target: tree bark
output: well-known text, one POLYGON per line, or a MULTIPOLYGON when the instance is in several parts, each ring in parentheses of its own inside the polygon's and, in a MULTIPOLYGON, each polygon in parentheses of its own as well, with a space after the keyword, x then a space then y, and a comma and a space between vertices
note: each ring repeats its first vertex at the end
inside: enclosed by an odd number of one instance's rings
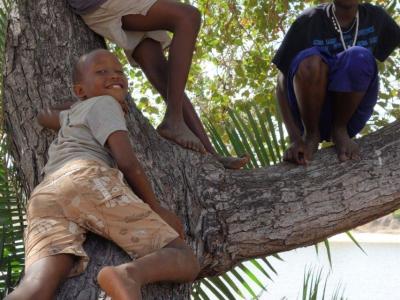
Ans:
MULTIPOLYGON (((241 261, 313 244, 335 234, 358 226, 389 213, 400 206, 400 123, 396 122, 389 126, 360 140, 363 159, 339 164, 332 149, 321 150, 309 167, 298 167, 284 163, 273 167, 255 170, 227 171, 209 155, 203 155, 185 150, 159 137, 150 124, 131 103, 131 112, 127 118, 132 143, 145 169, 162 204, 178 213, 185 225, 189 243, 195 250, 203 268, 201 276, 216 275, 228 270, 241 261)), ((18 1, 18 7, 13 11, 8 30, 4 84, 4 109, 7 133, 12 140, 12 152, 26 191, 28 195, 41 179, 41 171, 47 159, 47 149, 55 135, 40 127, 35 120, 37 111, 46 106, 71 98, 70 77, 72 67, 79 56, 90 50, 104 46, 103 40, 91 32, 68 8, 65 1, 49 0, 18 1)), ((111 243, 92 234, 84 245, 92 260, 84 275, 70 279, 60 288, 58 299, 97 299, 102 297, 94 279, 102 265, 123 263, 129 259, 124 253, 111 243)), ((190 299, 190 285, 161 284, 144 288, 144 299, 190 299)))

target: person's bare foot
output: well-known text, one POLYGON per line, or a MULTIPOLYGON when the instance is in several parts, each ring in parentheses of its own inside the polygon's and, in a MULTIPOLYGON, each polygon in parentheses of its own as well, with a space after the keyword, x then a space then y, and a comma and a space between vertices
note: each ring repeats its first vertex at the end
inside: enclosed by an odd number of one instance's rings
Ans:
POLYGON ((305 134, 303 138, 305 145, 305 157, 307 161, 311 161, 313 157, 313 155, 317 152, 320 140, 320 136, 319 133, 317 134, 305 134))
POLYGON ((350 138, 348 134, 346 129, 341 129, 343 130, 334 130, 332 133, 332 139, 334 143, 336 148, 339 161, 356 160, 360 159, 360 150, 358 145, 355 141, 350 138))
POLYGON ((107 266, 101 269, 97 277, 98 282, 100 286, 109 297, 113 300, 142 300, 140 287, 142 286, 138 282, 131 278, 123 267, 123 265, 116 267, 107 266))
POLYGON ((217 160, 227 169, 232 169, 234 170, 239 169, 243 167, 249 162, 250 158, 251 157, 247 154, 246 154, 239 157, 225 157, 218 155, 216 155, 217 160))
POLYGON ((196 151, 202 153, 206 153, 206 150, 201 142, 193 133, 187 126, 184 122, 178 123, 174 123, 166 121, 168 120, 163 120, 161 124, 158 126, 157 131, 161 136, 178 144, 185 148, 196 151))

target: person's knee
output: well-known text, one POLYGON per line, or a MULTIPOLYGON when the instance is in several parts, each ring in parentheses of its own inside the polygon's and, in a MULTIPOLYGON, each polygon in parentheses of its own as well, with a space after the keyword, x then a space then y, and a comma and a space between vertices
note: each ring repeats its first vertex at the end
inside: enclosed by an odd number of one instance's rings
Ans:
POLYGON ((349 60, 354 61, 352 60, 371 61, 371 60, 375 61, 374 57, 371 51, 363 47, 359 46, 355 46, 350 48, 344 53, 349 57, 349 60))
POLYGON ((197 277, 201 269, 198 259, 193 251, 182 239, 178 238, 172 242, 166 247, 176 249, 178 255, 175 255, 177 266, 180 266, 185 272, 185 277, 186 281, 194 281, 197 277))
POLYGON ((324 77, 322 76, 327 76, 328 71, 328 67, 321 57, 317 55, 313 55, 306 58, 300 63, 297 71, 295 77, 296 75, 297 80, 304 82, 310 83, 314 83, 319 81, 324 77))
POLYGON ((197 277, 201 269, 200 270, 200 265, 198 260, 192 249, 189 246, 187 249, 181 250, 184 251, 185 261, 187 265, 189 270, 188 275, 188 281, 194 281, 197 277))
POLYGON ((347 50, 345 54, 345 64, 350 76, 355 76, 355 78, 362 76, 368 75, 373 76, 376 71, 376 62, 374 57, 371 51, 363 47, 355 46, 347 50))
POLYGON ((183 10, 181 11, 180 18, 180 22, 181 26, 184 26, 184 28, 190 28, 198 32, 200 28, 202 19, 201 13, 196 7, 189 5, 185 5, 183 10))

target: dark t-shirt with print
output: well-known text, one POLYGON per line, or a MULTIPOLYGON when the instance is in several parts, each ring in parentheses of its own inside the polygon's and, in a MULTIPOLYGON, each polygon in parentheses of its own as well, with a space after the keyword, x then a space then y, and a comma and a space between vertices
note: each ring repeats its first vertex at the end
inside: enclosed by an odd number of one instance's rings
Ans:
MULTIPOLYGON (((275 56, 273 62, 283 74, 287 75, 292 60, 302 50, 315 46, 320 47, 330 54, 334 55, 343 51, 340 35, 335 29, 331 17, 332 9, 331 4, 323 4, 307 10, 302 13, 291 26, 275 56)), ((400 45, 400 27, 388 14, 382 7, 366 4, 359 4, 359 31, 356 45, 364 47, 370 50, 377 60, 384 61, 391 54, 394 49, 400 45)), ((344 29, 344 38, 346 45, 352 45, 356 29, 355 24, 352 28, 344 29)))

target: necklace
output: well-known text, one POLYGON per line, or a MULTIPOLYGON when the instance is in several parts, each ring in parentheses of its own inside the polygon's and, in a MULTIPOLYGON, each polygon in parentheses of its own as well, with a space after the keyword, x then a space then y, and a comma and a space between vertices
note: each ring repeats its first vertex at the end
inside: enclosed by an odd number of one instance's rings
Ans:
POLYGON ((357 13, 354 21, 351 27, 348 31, 344 32, 343 32, 335 13, 336 9, 334 5, 332 3, 332 14, 331 18, 336 31, 339 33, 342 45, 344 49, 345 50, 346 50, 351 47, 355 46, 357 41, 359 29, 359 12, 357 9, 357 13), (353 29, 354 25, 356 25, 356 29, 354 37, 352 46, 347 46, 344 40, 344 33, 349 33, 353 29))
POLYGON ((357 19, 355 18, 351 26, 347 31, 343 31, 343 34, 347 34, 351 32, 353 29, 356 23, 357 19))

